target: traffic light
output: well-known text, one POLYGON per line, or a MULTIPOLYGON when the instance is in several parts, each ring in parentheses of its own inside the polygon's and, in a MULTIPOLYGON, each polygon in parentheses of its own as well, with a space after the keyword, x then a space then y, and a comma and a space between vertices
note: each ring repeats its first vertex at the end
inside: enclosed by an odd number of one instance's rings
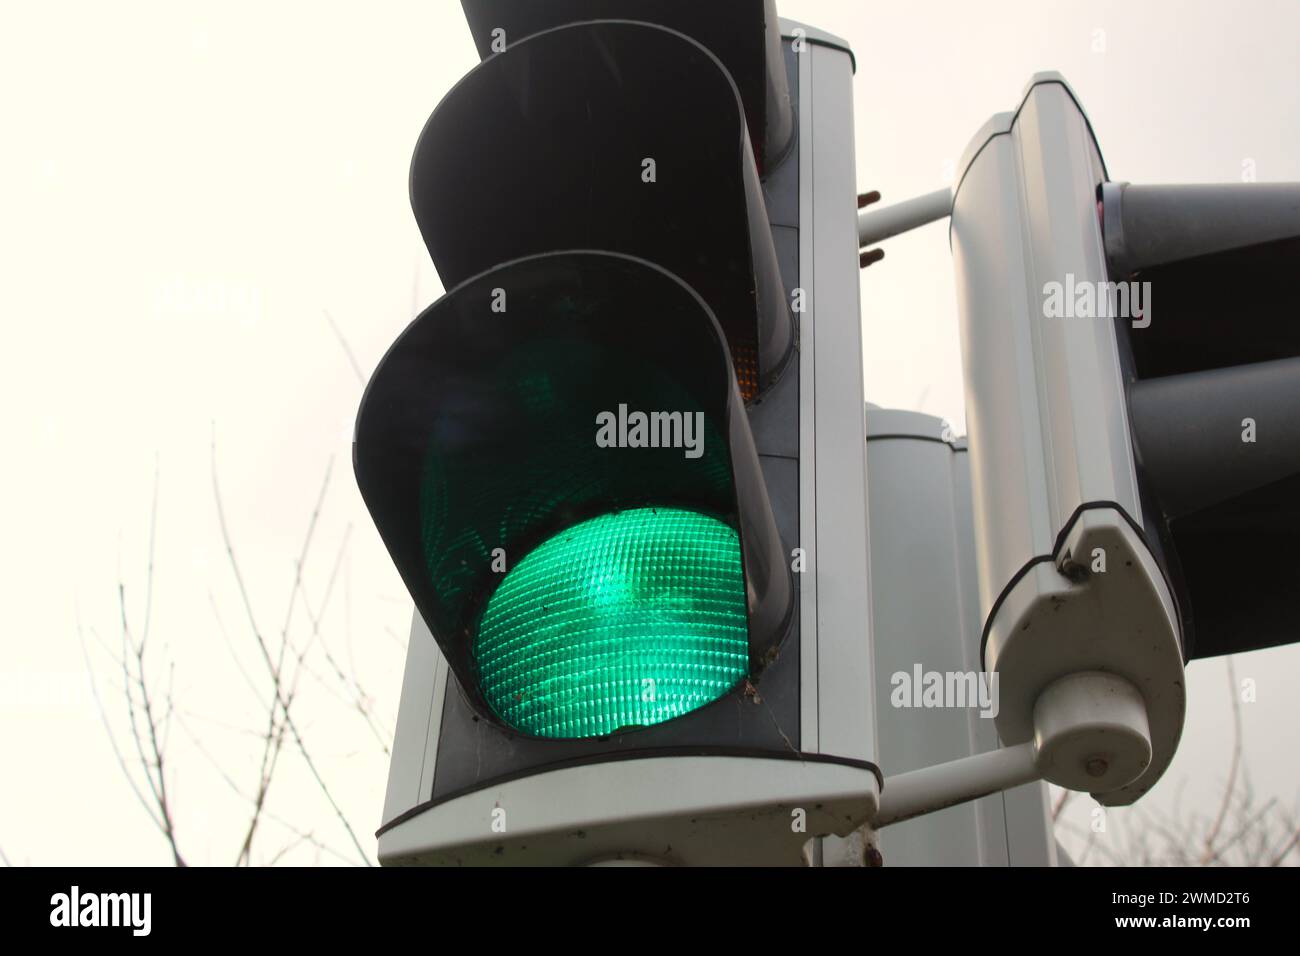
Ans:
POLYGON ((1107 182, 1101 188, 1102 225, 1109 276, 1119 292, 1141 299, 1141 308, 1116 319, 1144 509, 1169 572, 1182 615, 1185 656, 1192 660, 1300 641, 1292 599, 1300 579, 1300 554, 1293 545, 1300 533, 1300 329, 1293 317, 1300 313, 1300 295, 1294 279, 1300 269, 1300 184, 1256 184, 1149 186, 1107 182))
POLYGON ((780 30, 770 0, 730 0, 701 9, 674 2, 464 2, 483 60, 434 110, 416 144, 409 181, 414 218, 447 291, 402 333, 375 370, 358 411, 353 460, 360 492, 416 607, 379 851, 384 862, 580 862, 627 855, 669 862, 799 862, 811 837, 852 831, 873 812, 881 778, 873 759, 860 332, 857 321, 812 328, 818 304, 838 319, 858 313, 848 53, 836 39, 796 25, 780 30), (835 397, 817 414, 814 395, 835 397))
POLYGON ((1131 804, 1159 779, 1176 749, 1184 718, 1184 661, 1300 639, 1285 607, 1300 571, 1290 539, 1300 527, 1300 418, 1300 337, 1289 319, 1300 302, 1291 281, 1300 251, 1300 189, 1294 186, 1132 186, 1111 181, 1085 114, 1059 74, 1036 75, 1017 110, 992 118, 967 148, 953 194, 950 235, 958 282, 980 598, 983 668, 1000 676, 999 736, 1008 747, 1041 738, 1042 703, 1054 683, 1071 674, 1103 672, 1137 690, 1149 732, 1149 755, 1141 745, 1141 718, 1125 761, 1138 760, 1142 772, 1121 786, 1106 778, 1047 779, 1092 792, 1103 804, 1131 804))
POLYGON ((995 115, 974 137, 958 167, 950 224, 962 340, 976 558, 979 569, 982 669, 999 677, 1000 709, 995 720, 1001 742, 1010 748, 1035 739, 1041 722, 1035 711, 1051 686, 1071 675, 1104 672, 1140 693, 1150 750, 1143 755, 1142 727, 1121 753, 1094 766, 1140 765, 1136 779, 1118 780, 1105 773, 1091 780, 1082 765, 1055 783, 1090 791, 1106 805, 1131 803, 1150 787, 1171 761, 1181 732, 1185 706, 1181 630, 1173 593, 1143 522, 1113 319, 1095 294, 1107 281, 1098 209, 1098 188, 1108 178, 1089 123, 1066 82, 1056 73, 1034 76, 1016 112, 995 115))

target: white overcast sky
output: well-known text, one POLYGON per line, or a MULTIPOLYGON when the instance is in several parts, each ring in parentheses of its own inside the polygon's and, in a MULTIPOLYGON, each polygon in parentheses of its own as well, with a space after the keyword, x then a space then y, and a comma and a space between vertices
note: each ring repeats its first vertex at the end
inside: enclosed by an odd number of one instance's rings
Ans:
MULTIPOLYGON (((345 336, 366 376, 411 315, 441 293, 407 205, 407 170, 416 135, 439 99, 477 60, 457 2, 53 2, 6 5, 0 16, 0 411, 6 448, 0 479, 0 569, 7 623, 0 649, 0 849, 13 863, 168 863, 169 855, 118 771, 90 696, 77 619, 114 728, 125 732, 120 686, 105 650, 119 641, 118 581, 134 623, 142 623, 155 468, 159 477, 150 655, 153 678, 176 700, 170 779, 182 848, 193 863, 233 862, 247 810, 230 784, 249 791, 256 776, 256 723, 265 686, 217 524, 210 469, 214 442, 227 521, 259 626, 273 639, 282 626, 301 542, 329 461, 334 468, 304 571, 308 598, 319 605, 337 559, 339 571, 317 637, 371 698, 379 738, 392 733, 410 605, 353 485, 348 441, 361 385, 325 314, 345 336)), ((1089 113, 1113 177, 1141 182, 1232 182, 1249 159, 1260 180, 1300 180, 1300 5, 1296 2, 861 2, 857 0, 778 0, 779 13, 845 37, 857 53, 855 92, 858 184, 893 201, 940 187, 971 136, 990 115, 1013 107, 1032 72, 1053 68, 1067 76, 1089 113)), ((866 397, 879 405, 922 409, 965 428, 952 273, 945 229, 937 224, 888 243, 888 257, 862 276, 866 397)), ((295 705, 313 756, 368 851, 380 813, 387 758, 319 657, 295 705)), ((1300 720, 1300 650, 1287 648, 1238 657, 1238 676, 1257 680, 1259 701, 1243 709, 1255 791, 1295 809, 1300 782, 1293 739, 1300 720)), ((1228 769, 1229 709, 1223 664, 1197 663, 1189 670, 1189 715, 1181 752, 1149 804, 1207 809, 1228 769)), ((269 806, 311 842, 270 821, 254 860, 357 858, 291 746, 269 806)), ((300 604, 290 629, 296 643, 313 638, 300 604)))

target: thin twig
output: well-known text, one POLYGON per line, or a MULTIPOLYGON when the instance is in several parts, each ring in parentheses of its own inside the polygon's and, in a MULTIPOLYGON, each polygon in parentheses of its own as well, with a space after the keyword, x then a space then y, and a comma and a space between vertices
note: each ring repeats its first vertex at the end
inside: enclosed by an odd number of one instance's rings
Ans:
MULTIPOLYGON (((283 662, 294 599, 301 581, 302 567, 328 481, 329 469, 309 525, 302 554, 295 570, 295 585, 288 609, 279 656, 273 656, 257 624, 238 563, 224 514, 216 466, 215 436, 212 443, 211 470, 218 520, 227 555, 258 647, 271 679, 275 700, 271 709, 271 723, 275 724, 276 701, 281 715, 278 732, 272 736, 281 740, 286 729, 292 737, 306 766, 362 859, 367 865, 371 865, 369 858, 311 757, 290 711, 291 702, 284 694, 283 676, 280 666, 283 662)), ((270 788, 268 783, 259 789, 259 802, 255 804, 254 821, 259 817, 265 800, 265 791, 270 788)), ((247 859, 252 830, 240 858, 247 859)), ((274 754, 263 767, 274 766, 274 754)))
POLYGON ((1064 808, 1073 797, 1076 792, 1068 789, 1062 791, 1054 805, 1051 812, 1051 819, 1056 822, 1064 808))
POLYGON ((149 637, 152 617, 156 528, 156 524, 159 493, 160 463, 156 454, 155 462, 154 487, 151 504, 148 552, 148 564, 146 582, 146 597, 144 625, 140 642, 140 653, 143 653, 149 637))
POLYGON ((1234 737, 1230 768, 1222 802, 1217 815, 1205 838, 1203 851, 1200 862, 1203 866, 1214 856, 1214 844, 1217 839, 1230 805, 1232 796, 1235 791, 1242 752, 1242 730, 1240 704, 1235 675, 1235 669, 1232 657, 1228 656, 1226 661, 1232 707, 1234 737))
POLYGON ((234 643, 225 626, 214 597, 209 590, 208 596, 210 608, 212 612, 219 631, 236 667, 255 697, 260 698, 262 693, 256 682, 248 672, 235 649, 234 643))
POLYGON ((1234 835, 1223 841, 1214 850, 1207 863, 1211 863, 1221 860, 1225 854, 1244 839, 1274 806, 1277 802, 1276 798, 1270 798, 1259 811, 1252 816, 1240 827, 1234 835))
POLYGON ((171 850, 175 865, 181 867, 186 865, 178 844, 174 817, 167 790, 165 751, 159 736, 159 719, 155 714, 154 704, 145 676, 145 659, 151 615, 155 560, 156 524, 159 490, 159 473, 156 463, 151 511, 146 589, 145 627, 138 642, 133 636, 128 617, 124 582, 118 581, 119 608, 122 633, 122 673, 132 739, 146 778, 156 811, 156 818, 171 850), (138 704, 133 687, 139 692, 138 704))
POLYGON ((1275 852, 1268 865, 1271 867, 1278 867, 1294 848, 1300 845, 1300 826, 1294 830, 1287 842, 1275 852))
POLYGON ((366 380, 350 345, 328 310, 322 310, 331 328, 343 349, 359 383, 364 385, 366 380))
MULTIPOLYGON (((178 713, 178 725, 201 756, 207 761, 222 780, 239 798, 251 804, 254 798, 244 792, 203 743, 196 733, 191 729, 186 721, 178 713)), ((355 861, 320 841, 311 834, 306 834, 268 809, 261 811, 268 821, 283 828, 295 836, 304 838, 320 849, 346 864, 353 865, 355 861)))
POLYGON ((314 843, 314 834, 309 833, 298 836, 276 852, 266 864, 268 866, 275 866, 284 856, 303 843, 308 842, 314 843))
MULTIPOLYGON (((239 859, 244 864, 250 859, 252 843, 284 742, 288 715, 295 694, 284 697, 282 684, 286 651, 290 648, 289 632, 292 622, 293 611, 302 588, 302 574, 331 475, 333 461, 332 456, 327 465, 321 488, 309 521, 295 569, 295 575, 280 636, 280 645, 273 665, 259 631, 254 627, 254 634, 263 653, 272 682, 273 698, 268 711, 268 724, 259 772, 259 795, 239 859), (285 720, 277 720, 277 704, 284 716, 285 720)), ((238 578, 242 581, 232 547, 227 535, 215 468, 215 445, 214 441, 212 466, 217 507, 228 554, 238 578)), ((303 655, 298 655, 297 664, 302 665, 303 655)), ((248 610, 252 621, 251 605, 248 610)))
POLYGON ((408 650, 407 641, 401 638, 393 629, 390 625, 385 625, 383 630, 396 646, 404 653, 408 650))
POLYGON ((314 610, 304 589, 303 595, 304 605, 312 626, 312 640, 318 643, 327 662, 333 670, 335 678, 355 696, 349 701, 360 714, 386 756, 390 754, 390 743, 383 730, 376 722, 371 711, 372 697, 367 693, 355 675, 355 666, 350 677, 334 657, 326 643, 320 627, 322 618, 332 595, 340 566, 346 550, 351 528, 350 524, 346 530, 319 609, 314 610))
POLYGON ((163 829, 162 821, 157 817, 150 802, 140 789, 117 742, 116 736, 112 731, 99 691, 83 635, 78 607, 75 613, 77 617, 76 627, 83 657, 85 663, 95 705, 115 758, 132 791, 153 824, 161 830, 163 829))
MULTIPOLYGON (((1096 831, 1089 829, 1087 833, 1087 846, 1079 861, 1080 866, 1086 859, 1092 847, 1096 849, 1117 865, 1123 865, 1123 861, 1110 850, 1096 841, 1096 831)), ((1083 829, 1067 821, 1063 821, 1059 824, 1063 829, 1073 832, 1077 835, 1084 835, 1083 829)))

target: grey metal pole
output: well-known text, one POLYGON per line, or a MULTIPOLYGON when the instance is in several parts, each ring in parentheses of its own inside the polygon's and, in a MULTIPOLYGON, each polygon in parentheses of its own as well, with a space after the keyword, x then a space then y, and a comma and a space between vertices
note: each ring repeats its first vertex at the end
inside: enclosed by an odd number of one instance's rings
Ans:
POLYGON ((1035 765, 1035 743, 1031 741, 1016 746, 983 753, 887 778, 881 797, 879 809, 871 823, 876 828, 955 805, 1039 779, 1042 775, 1035 765))

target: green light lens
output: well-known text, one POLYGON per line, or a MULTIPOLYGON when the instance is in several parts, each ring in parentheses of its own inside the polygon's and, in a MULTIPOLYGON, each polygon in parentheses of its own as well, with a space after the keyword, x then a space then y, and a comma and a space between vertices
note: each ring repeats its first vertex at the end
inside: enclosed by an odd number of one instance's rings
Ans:
POLYGON ((748 632, 741 556, 737 532, 717 519, 690 510, 643 508, 599 516, 570 528, 542 543, 508 571, 487 604, 474 646, 482 691, 494 711, 509 725, 535 736, 559 738, 590 737, 673 719, 721 697, 746 675, 748 664, 748 632))

